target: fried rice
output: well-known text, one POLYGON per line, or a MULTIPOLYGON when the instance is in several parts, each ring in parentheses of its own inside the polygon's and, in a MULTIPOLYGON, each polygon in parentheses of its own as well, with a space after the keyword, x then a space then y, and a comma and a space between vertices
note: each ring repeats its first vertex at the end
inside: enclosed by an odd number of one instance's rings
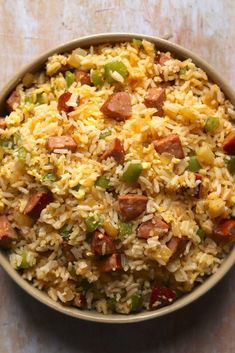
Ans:
POLYGON ((131 42, 93 46, 87 49, 77 48, 72 53, 56 54, 50 57, 40 72, 26 74, 6 102, 8 113, 1 118, 0 131, 0 246, 7 248, 11 265, 35 287, 47 293, 50 298, 63 304, 104 313, 118 313, 127 314, 144 310, 152 310, 171 303, 192 290, 218 269, 235 241, 235 186, 234 182, 235 164, 233 139, 228 148, 224 145, 226 137, 234 133, 235 110, 218 86, 209 80, 206 73, 190 60, 179 60, 170 53, 162 53, 151 42, 135 40, 131 42))

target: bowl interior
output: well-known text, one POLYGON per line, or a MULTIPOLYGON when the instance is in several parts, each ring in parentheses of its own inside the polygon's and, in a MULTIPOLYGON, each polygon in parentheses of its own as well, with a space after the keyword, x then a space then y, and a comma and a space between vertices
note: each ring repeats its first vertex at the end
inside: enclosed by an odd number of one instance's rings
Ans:
MULTIPOLYGON (((86 320, 108 323, 131 323, 145 320, 165 315, 175 311, 196 300, 216 284, 229 270, 235 262, 235 248, 233 248, 216 273, 211 276, 202 284, 196 288, 190 293, 179 299, 171 305, 153 311, 134 314, 126 316, 118 314, 112 315, 105 315, 92 311, 81 311, 77 309, 63 306, 59 303, 55 302, 44 293, 36 289, 22 278, 19 273, 12 268, 4 251, 0 250, 0 264, 13 280, 28 293, 39 301, 56 310, 67 315, 86 320)), ((196 55, 180 46, 160 38, 144 35, 132 33, 114 33, 110 34, 101 34, 80 38, 67 43, 51 50, 41 55, 26 66, 17 74, 9 82, 3 89, 0 94, 0 112, 4 113, 4 102, 9 93, 13 90, 25 73, 38 71, 44 64, 48 57, 55 53, 61 53, 72 50, 78 47, 86 47, 103 43, 112 42, 130 41, 134 38, 145 39, 155 43, 159 50, 172 52, 175 56, 181 59, 191 58, 197 66, 201 67, 212 81, 219 85, 227 97, 235 106, 235 93, 217 72, 207 63, 196 55)))

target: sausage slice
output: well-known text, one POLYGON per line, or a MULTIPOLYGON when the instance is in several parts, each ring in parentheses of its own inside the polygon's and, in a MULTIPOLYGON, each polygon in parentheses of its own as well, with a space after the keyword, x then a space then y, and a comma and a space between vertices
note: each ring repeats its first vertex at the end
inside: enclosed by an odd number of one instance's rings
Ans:
POLYGON ((47 140, 47 144, 46 146, 49 151, 59 150, 61 149, 65 149, 69 150, 73 152, 76 150, 77 146, 76 142, 74 141, 72 137, 68 136, 55 136, 53 137, 49 137, 47 140))
POLYGON ((229 220, 223 220, 215 227, 214 232, 214 239, 217 241, 222 242, 226 244, 231 244, 235 242, 235 219, 231 219, 229 220))
POLYGON ((74 255, 71 250, 74 247, 71 245, 67 243, 69 242, 63 241, 62 245, 61 243, 62 251, 64 256, 68 262, 72 262, 76 260, 75 256, 74 255))
POLYGON ((235 131, 233 131, 229 133, 225 139, 223 143, 223 150, 227 153, 231 155, 235 155, 235 131))
POLYGON ((103 114, 109 118, 115 119, 115 120, 119 121, 123 121, 130 117, 132 113, 131 100, 130 95, 126 92, 119 92, 112 94, 105 102, 100 109, 100 110, 103 114))
POLYGON ((184 236, 180 238, 178 237, 173 236, 167 244, 168 248, 172 251, 172 257, 179 256, 185 251, 187 243, 188 243, 188 238, 184 236))
MULTIPOLYGON (((58 99, 57 109, 61 115, 62 111, 63 111, 67 114, 73 111, 75 107, 67 105, 67 103, 71 97, 72 95, 72 93, 68 92, 64 92, 58 99)), ((79 104, 79 96, 77 99, 77 104, 79 104)))
POLYGON ((144 102, 147 108, 156 108, 157 110, 157 111, 154 115, 162 117, 164 113, 163 109, 163 105, 166 98, 165 90, 162 88, 151 88, 149 89, 148 89, 147 93, 144 98, 144 102))
POLYGON ((86 307, 86 298, 84 294, 82 293, 76 293, 74 298, 73 301, 73 305, 76 307, 81 309, 86 307))
POLYGON ((11 246, 12 241, 17 237, 16 233, 8 219, 6 215, 1 215, 0 218, 0 246, 4 248, 10 248, 11 246))
POLYGON ((124 150, 122 142, 117 138, 114 138, 107 147, 105 152, 101 155, 100 159, 101 161, 106 159, 109 157, 113 157, 118 163, 123 164, 124 160, 124 150))
POLYGON ((155 150, 160 154, 161 154, 165 152, 173 155, 177 158, 182 159, 184 158, 184 152, 182 146, 181 141, 178 135, 176 134, 172 134, 157 140, 156 140, 153 142, 155 150))
POLYGON ((76 81, 81 83, 81 85, 85 85, 85 84, 90 86, 91 85, 90 74, 88 72, 81 70, 75 70, 75 73, 76 81))
POLYGON ((117 253, 113 254, 100 261, 98 265, 98 268, 100 272, 108 272, 115 271, 121 269, 122 269, 121 258, 120 254, 115 254, 117 253))
POLYGON ((112 254, 116 252, 116 248, 115 244, 111 238, 109 236, 98 231, 96 231, 93 233, 91 245, 92 252, 96 255, 100 256, 104 255, 108 255, 112 254))
POLYGON ((149 301, 150 309, 154 304, 157 301, 165 304, 169 304, 172 302, 176 299, 176 292, 171 289, 167 287, 163 287, 163 286, 158 285, 154 287, 153 286, 150 296, 150 303, 149 301))
POLYGON ((164 53, 161 52, 159 53, 155 56, 155 62, 156 64, 160 64, 162 67, 165 63, 165 62, 170 60, 172 58, 164 53))
POLYGON ((13 91, 7 100, 6 103, 7 110, 10 112, 17 108, 17 107, 20 103, 20 95, 17 91, 13 91))
POLYGON ((5 129, 7 127, 5 119, 6 118, 2 118, 1 116, 0 121, 0 129, 5 129))
POLYGON ((42 210, 50 203, 53 201, 53 197, 51 193, 48 191, 37 191, 39 192, 34 192, 30 194, 29 198, 23 213, 28 216, 35 219, 39 218, 40 215, 42 210))
POLYGON ((125 194, 127 195, 123 195, 119 196, 118 200, 120 213, 124 221, 129 221, 134 219, 141 215, 145 210, 147 205, 148 199, 147 197, 143 195, 131 194, 125 194))
POLYGON ((154 217, 150 220, 142 223, 141 224, 138 229, 137 234, 138 237, 140 238, 147 239, 153 236, 156 236, 161 237, 167 234, 169 230, 169 227, 167 223, 163 221, 160 217, 156 216, 152 216, 154 217))

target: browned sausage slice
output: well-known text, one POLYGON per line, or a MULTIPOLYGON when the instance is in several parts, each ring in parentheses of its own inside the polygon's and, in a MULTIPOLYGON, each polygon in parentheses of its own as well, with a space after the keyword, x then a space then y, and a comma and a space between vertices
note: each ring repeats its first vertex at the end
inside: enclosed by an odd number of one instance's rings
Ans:
POLYGON ((113 157, 118 163, 122 164, 124 161, 124 150, 122 142, 117 138, 116 138, 112 140, 107 147, 105 152, 101 155, 100 159, 101 161, 106 159, 109 157, 113 157))
POLYGON ((105 101, 105 102, 100 109, 101 112, 106 116, 110 118, 114 119, 118 121, 122 121, 125 120, 131 116, 132 112, 130 95, 126 92, 118 92, 113 94, 105 101))
POLYGON ((122 195, 118 197, 119 207, 120 213, 124 221, 129 221, 134 219, 141 215, 144 211, 145 211, 148 200, 147 196, 142 195, 132 194, 125 194, 127 195, 122 195))
POLYGON ((185 251, 187 243, 188 243, 188 238, 184 236, 180 238, 175 236, 173 236, 167 244, 168 248, 172 251, 172 257, 175 256, 180 256, 185 251))
POLYGON ((217 241, 222 242, 226 244, 231 244, 235 242, 235 219, 231 219, 229 220, 223 220, 215 227, 214 232, 214 239, 217 241))
POLYGON ((81 70, 76 70, 75 73, 76 81, 81 83, 81 85, 91 85, 90 74, 88 72, 81 70))
POLYGON ((155 58, 155 62, 156 64, 160 64, 162 67, 165 63, 165 62, 170 60, 172 58, 170 57, 164 53, 161 52, 157 54, 155 58))
POLYGON ((148 239, 150 237, 156 236, 161 237, 167 234, 169 230, 169 225, 165 222, 159 217, 154 215, 152 219, 142 223, 139 227, 138 229, 137 236, 140 238, 148 239))
POLYGON ((76 293, 74 298, 73 301, 73 305, 76 307, 81 309, 86 307, 86 298, 84 294, 82 293, 76 293))
POLYGON ((104 255, 108 255, 112 254, 116 252, 116 248, 115 244, 111 238, 109 236, 98 231, 96 231, 93 233, 91 245, 92 252, 96 255, 100 256, 104 255))
POLYGON ((24 214, 32 218, 37 219, 40 215, 41 211, 50 203, 53 201, 53 198, 52 194, 48 191, 37 191, 39 192, 35 192, 31 193, 28 199, 28 201, 24 210, 24 214))
POLYGON ((115 271, 121 269, 122 269, 121 258, 120 254, 113 254, 100 261, 98 265, 98 268, 100 272, 108 272, 115 271))
POLYGON ((231 155, 235 155, 235 131, 233 131, 229 133, 225 139, 223 143, 223 150, 227 153, 231 155))
POLYGON ((53 137, 49 137, 47 141, 47 145, 46 146, 49 151, 59 150, 61 149, 65 149, 69 150, 73 152, 76 150, 77 146, 76 142, 74 141, 72 137, 68 136, 55 136, 53 137))
POLYGON ((0 118, 0 129, 6 129, 7 125, 6 124, 5 118, 0 118))
POLYGON ((162 88, 152 88, 148 89, 147 93, 144 98, 144 102, 147 108, 156 108, 157 110, 157 111, 154 115, 162 117, 164 113, 163 109, 163 105, 166 98, 165 90, 162 88))
POLYGON ((64 256, 68 262, 72 262, 76 260, 75 256, 74 255, 71 250, 73 247, 73 246, 69 244, 65 241, 63 241, 62 245, 61 243, 62 251, 64 256))
POLYGON ((6 215, 1 215, 0 218, 0 246, 4 248, 10 248, 13 240, 16 239, 17 236, 15 231, 11 225, 6 215))
MULTIPOLYGON (((75 107, 67 105, 67 103, 71 97, 72 95, 72 93, 68 92, 64 92, 58 99, 57 109, 61 115, 62 111, 63 111, 67 114, 73 111, 75 107)), ((77 99, 77 104, 79 104, 79 95, 77 99)))
POLYGON ((17 107, 20 103, 20 95, 17 91, 13 91, 9 97, 6 102, 7 110, 10 112, 17 108, 17 107))
POLYGON ((177 158, 182 159, 184 158, 184 152, 182 146, 181 141, 178 135, 176 134, 172 134, 157 140, 153 142, 155 150, 160 154, 164 153, 165 152, 173 155, 177 158))

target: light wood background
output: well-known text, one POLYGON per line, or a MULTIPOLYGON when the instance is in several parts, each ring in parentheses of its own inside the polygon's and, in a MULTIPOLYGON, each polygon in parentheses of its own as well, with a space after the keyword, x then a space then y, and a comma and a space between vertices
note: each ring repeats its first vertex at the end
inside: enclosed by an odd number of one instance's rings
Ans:
MULTIPOLYGON (((235 0, 112 0, 0 0, 0 89, 14 73, 35 56, 59 44, 83 35, 105 32, 135 32, 160 36, 182 45, 194 51, 213 65, 234 88, 235 86, 235 54, 234 50, 235 36, 234 20, 235 16, 235 0)), ((199 301, 175 314, 165 318, 131 326, 111 326, 86 323, 57 314, 38 303, 18 288, 0 268, 0 353, 109 353, 153 353, 235 353, 235 270, 231 271, 222 282, 199 301)))

